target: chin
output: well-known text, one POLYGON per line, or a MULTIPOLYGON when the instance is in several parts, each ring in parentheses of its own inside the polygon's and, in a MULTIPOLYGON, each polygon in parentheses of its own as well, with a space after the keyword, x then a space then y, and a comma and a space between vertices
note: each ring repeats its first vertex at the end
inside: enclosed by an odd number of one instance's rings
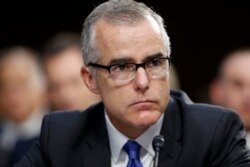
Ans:
POLYGON ((143 127, 148 127, 156 123, 159 119, 161 115, 162 114, 156 113, 152 113, 152 111, 150 112, 141 113, 137 120, 136 119, 137 123, 138 123, 143 127))

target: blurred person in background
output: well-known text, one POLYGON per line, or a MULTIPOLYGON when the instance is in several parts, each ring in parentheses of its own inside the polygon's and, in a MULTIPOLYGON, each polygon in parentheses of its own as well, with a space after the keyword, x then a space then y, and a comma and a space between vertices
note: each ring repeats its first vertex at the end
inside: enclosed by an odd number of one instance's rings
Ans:
POLYGON ((0 129, 0 166, 2 167, 9 166, 20 159, 23 154, 25 154, 34 141, 38 138, 40 131, 42 118, 46 109, 45 104, 46 104, 45 97, 45 87, 42 72, 37 58, 37 54, 32 50, 22 47, 13 47, 1 51, 0 56, 0 106, 2 121, 0 129))
POLYGON ((209 94, 211 102, 218 105, 230 108, 239 114, 243 122, 247 132, 246 138, 249 146, 250 146, 250 48, 242 48, 230 53, 222 62, 219 68, 219 71, 217 76, 212 82, 209 89, 209 94))
POLYGON ((48 93, 50 102, 51 110, 69 110, 84 109, 101 99, 96 95, 89 91, 83 82, 80 75, 80 70, 83 65, 83 59, 80 44, 80 35, 75 33, 67 32, 61 32, 52 37, 46 44, 44 49, 43 60, 43 64, 47 80, 48 88, 48 93))
POLYGON ((179 90, 181 89, 181 85, 178 73, 174 64, 171 63, 169 70, 170 78, 171 78, 170 83, 170 87, 171 89, 175 89, 179 90))

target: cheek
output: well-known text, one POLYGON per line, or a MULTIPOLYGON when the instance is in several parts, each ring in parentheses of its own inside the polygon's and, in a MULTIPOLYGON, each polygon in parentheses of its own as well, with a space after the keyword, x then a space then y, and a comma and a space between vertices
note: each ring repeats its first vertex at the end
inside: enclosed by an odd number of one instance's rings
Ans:
POLYGON ((226 95, 225 93, 224 100, 224 106, 235 110, 240 110, 242 104, 242 100, 241 97, 236 94, 231 93, 227 93, 226 95))
POLYGON ((160 99, 164 101, 165 100, 169 98, 170 86, 168 80, 167 81, 163 81, 158 83, 156 81, 155 86, 153 86, 152 92, 154 92, 158 95, 160 99))
POLYGON ((232 104, 236 104, 241 101, 241 96, 239 92, 231 89, 228 89, 224 90, 224 96, 225 102, 229 104, 229 105, 232 104))
POLYGON ((129 91, 129 89, 119 88, 113 88, 102 86, 105 87, 105 88, 100 91, 100 94, 105 104, 109 104, 113 106, 116 106, 120 108, 125 107, 127 103, 128 100, 129 102, 129 99, 133 98, 132 92, 129 91))
POLYGON ((119 101, 123 99, 126 97, 128 98, 130 94, 130 90, 133 89, 128 85, 116 86, 112 79, 110 79, 108 75, 102 75, 100 74, 96 76, 96 86, 103 100, 104 99, 106 101, 119 101))

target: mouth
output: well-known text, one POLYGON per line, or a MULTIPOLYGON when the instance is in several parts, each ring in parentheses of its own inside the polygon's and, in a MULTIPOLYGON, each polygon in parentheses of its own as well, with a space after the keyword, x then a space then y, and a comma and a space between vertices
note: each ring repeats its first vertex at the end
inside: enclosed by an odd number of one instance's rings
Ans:
POLYGON ((144 108, 144 109, 152 107, 152 105, 156 103, 156 101, 152 100, 140 100, 136 101, 130 104, 132 105, 129 106, 133 106, 137 108, 144 108))
POLYGON ((144 104, 149 103, 154 103, 154 101, 150 100, 139 100, 141 101, 137 101, 131 104, 134 105, 139 104, 143 104, 146 103, 144 104))

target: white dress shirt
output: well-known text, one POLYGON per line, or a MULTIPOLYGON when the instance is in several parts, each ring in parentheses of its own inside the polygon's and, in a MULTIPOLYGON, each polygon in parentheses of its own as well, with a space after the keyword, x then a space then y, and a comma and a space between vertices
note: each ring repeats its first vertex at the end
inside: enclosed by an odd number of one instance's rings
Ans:
MULTIPOLYGON (((111 152, 111 167, 126 167, 129 159, 127 154, 123 149, 124 144, 130 139, 124 135, 115 128, 111 122, 106 112, 105 113, 105 120, 106 122, 109 139, 111 152)), ((141 145, 140 154, 140 159, 143 166, 144 167, 153 167, 153 162, 155 153, 152 146, 152 141, 155 136, 160 134, 160 132, 163 120, 164 114, 162 114, 162 115, 158 121, 144 132, 144 133, 134 140, 141 145)))
POLYGON ((250 132, 247 132, 246 135, 246 139, 248 147, 250 148, 250 132))

